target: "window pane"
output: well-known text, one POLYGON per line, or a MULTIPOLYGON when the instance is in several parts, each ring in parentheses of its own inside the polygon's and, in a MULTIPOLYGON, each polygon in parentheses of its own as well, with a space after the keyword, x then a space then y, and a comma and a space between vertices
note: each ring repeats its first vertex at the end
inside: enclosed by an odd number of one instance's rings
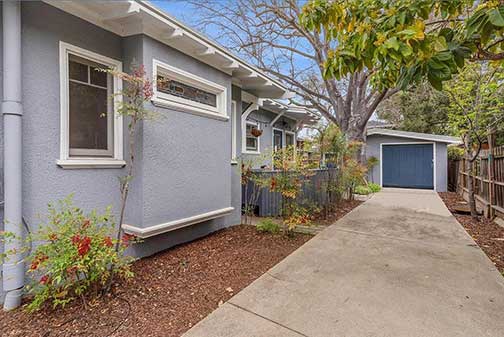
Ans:
POLYGON ((257 138, 253 137, 247 137, 246 140, 246 149, 248 150, 257 151, 257 138))
POLYGON ((286 145, 289 146, 293 146, 294 144, 294 138, 292 134, 290 134, 286 133, 286 145))
POLYGON ((170 79, 162 76, 157 76, 157 90, 163 93, 168 94, 186 99, 213 107, 217 107, 217 95, 207 91, 170 79))
POLYGON ((282 140, 282 132, 280 131, 274 130, 274 143, 273 145, 275 150, 280 149, 283 147, 282 140))
POLYGON ((72 79, 88 83, 88 66, 84 64, 76 62, 75 60, 70 60, 69 63, 69 75, 70 79, 72 79))
POLYGON ((70 134, 70 149, 89 149, 108 150, 108 128, 107 107, 108 95, 107 90, 73 82, 69 82, 70 134))
POLYGON ((90 70, 91 84, 98 85, 98 86, 107 87, 107 80, 108 74, 102 71, 97 70, 100 69, 105 69, 108 67, 99 68, 95 67, 91 67, 90 70))

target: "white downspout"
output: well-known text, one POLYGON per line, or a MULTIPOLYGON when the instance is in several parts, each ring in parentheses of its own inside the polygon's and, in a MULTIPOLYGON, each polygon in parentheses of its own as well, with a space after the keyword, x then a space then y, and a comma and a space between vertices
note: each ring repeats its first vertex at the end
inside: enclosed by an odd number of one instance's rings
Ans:
MULTIPOLYGON (((3 98, 2 104, 4 141, 4 231, 13 233, 20 239, 6 242, 4 247, 5 251, 21 251, 23 231, 22 218, 22 99, 21 76, 21 6, 20 1, 9 0, 3 2, 3 98)), ((9 255, 3 266, 3 288, 6 293, 4 304, 4 310, 10 310, 20 306, 22 293, 24 285, 24 266, 22 253, 9 255)))

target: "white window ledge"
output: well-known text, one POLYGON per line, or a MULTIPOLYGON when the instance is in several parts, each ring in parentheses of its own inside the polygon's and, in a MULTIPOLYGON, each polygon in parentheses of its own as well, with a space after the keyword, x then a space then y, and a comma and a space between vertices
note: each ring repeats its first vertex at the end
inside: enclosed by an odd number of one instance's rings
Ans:
POLYGON ((58 160, 56 161, 57 165, 64 169, 84 169, 105 168, 120 168, 124 167, 127 163, 123 160, 109 159, 97 159, 88 158, 84 159, 76 159, 58 160))
POLYGON ((259 155, 262 154, 258 151, 242 151, 243 154, 255 155, 259 155))
POLYGON ((237 165, 238 163, 238 161, 236 160, 231 160, 231 165, 237 165))
POLYGON ((165 223, 147 227, 144 228, 126 224, 122 224, 122 229, 127 233, 135 236, 141 238, 147 238, 165 233, 171 231, 175 230, 198 223, 206 221, 225 216, 231 213, 235 209, 232 207, 228 207, 209 212, 165 223))
POLYGON ((150 101, 157 107, 173 109, 178 111, 192 114, 200 116, 214 119, 222 121, 228 121, 229 117, 224 115, 207 111, 203 109, 199 109, 195 107, 189 106, 175 102, 161 99, 157 98, 154 98, 150 101))

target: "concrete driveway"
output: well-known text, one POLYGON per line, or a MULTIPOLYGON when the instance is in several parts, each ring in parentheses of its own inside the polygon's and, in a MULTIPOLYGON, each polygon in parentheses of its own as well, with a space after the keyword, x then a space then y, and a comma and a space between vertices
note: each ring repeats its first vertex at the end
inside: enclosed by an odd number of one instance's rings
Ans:
POLYGON ((236 337, 294 336, 381 337, 398 336, 439 337, 462 336, 467 337, 504 336, 504 279, 489 260, 445 207, 440 198, 433 191, 397 190, 390 189, 379 193, 336 223, 322 232, 231 299, 186 333, 185 337, 231 336, 236 337))

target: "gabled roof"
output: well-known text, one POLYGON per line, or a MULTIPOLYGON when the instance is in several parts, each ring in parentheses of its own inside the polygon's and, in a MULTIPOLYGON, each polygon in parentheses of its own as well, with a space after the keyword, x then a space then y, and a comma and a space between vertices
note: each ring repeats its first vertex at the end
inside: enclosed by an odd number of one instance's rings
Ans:
POLYGON ((257 96, 265 98, 288 98, 294 96, 289 90, 275 79, 267 75, 252 65, 233 54, 228 50, 200 33, 192 29, 146 1, 120 0, 111 1, 95 0, 78 1, 58 0, 43 0, 48 4, 81 18, 118 35, 124 37, 140 34, 144 34, 157 40, 219 70, 232 76, 234 83, 257 96))
POLYGON ((421 133, 404 131, 387 129, 373 128, 367 130, 367 136, 376 135, 383 135, 387 136, 407 138, 437 142, 452 144, 460 144, 461 140, 458 138, 449 136, 421 133))

